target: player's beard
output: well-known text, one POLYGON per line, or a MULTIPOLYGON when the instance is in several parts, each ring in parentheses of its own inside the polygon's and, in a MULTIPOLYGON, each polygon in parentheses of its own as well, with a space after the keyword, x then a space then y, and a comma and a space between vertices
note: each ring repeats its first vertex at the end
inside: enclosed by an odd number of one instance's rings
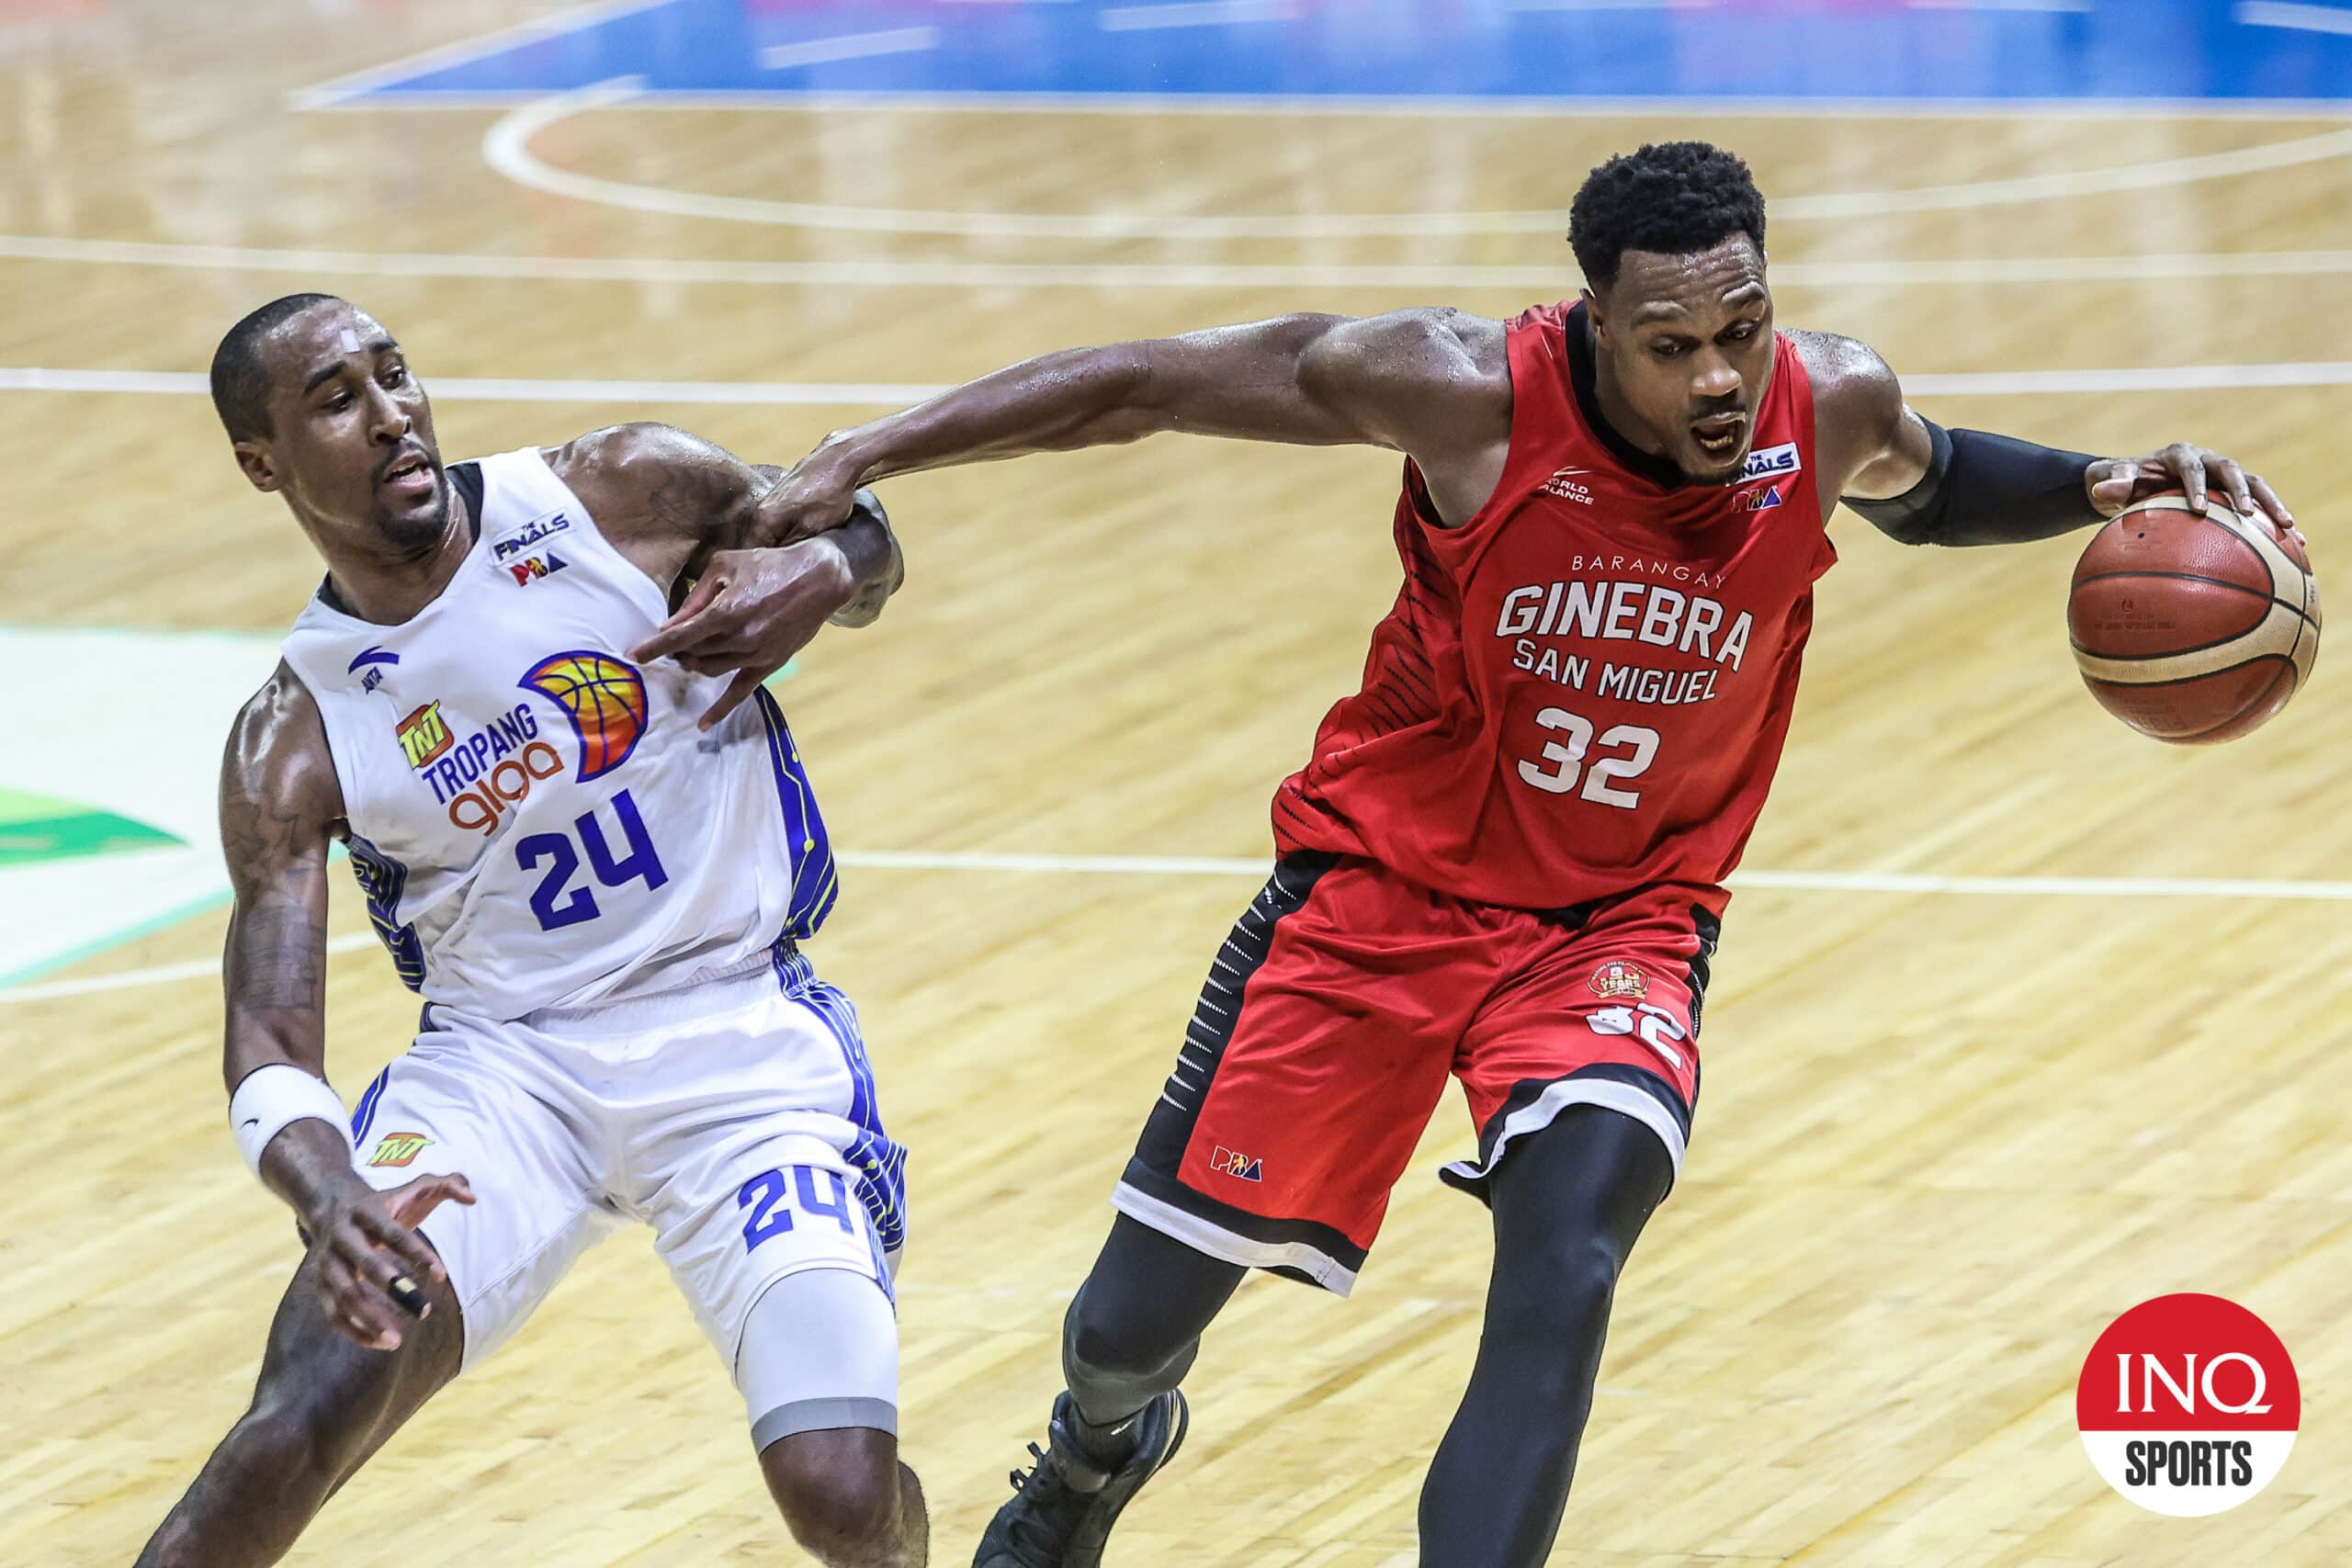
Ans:
POLYGON ((452 502, 448 482, 436 466, 437 493, 433 503, 423 511, 397 514, 379 503, 370 520, 373 531, 390 554, 400 558, 424 554, 439 544, 447 530, 452 502))

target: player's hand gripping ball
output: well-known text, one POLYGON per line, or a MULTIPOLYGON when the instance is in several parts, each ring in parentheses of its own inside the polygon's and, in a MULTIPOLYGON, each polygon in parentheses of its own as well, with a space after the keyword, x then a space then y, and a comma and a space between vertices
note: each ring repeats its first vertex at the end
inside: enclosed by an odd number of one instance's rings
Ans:
POLYGON ((2120 513, 2096 534, 2075 569, 2067 615, 2071 642, 2084 682, 2102 705, 2134 729, 2158 739, 2182 744, 2217 742, 2246 735, 2281 710, 2312 674, 2318 649, 2322 612, 2304 539, 2265 485, 2256 502, 2241 482, 2207 491, 2200 472, 2188 491, 2169 487, 2141 495, 2138 482, 2120 513))

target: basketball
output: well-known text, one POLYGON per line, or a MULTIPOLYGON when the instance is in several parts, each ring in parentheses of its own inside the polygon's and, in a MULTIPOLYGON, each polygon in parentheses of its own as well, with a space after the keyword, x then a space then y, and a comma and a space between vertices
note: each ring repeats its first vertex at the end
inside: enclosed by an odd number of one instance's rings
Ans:
POLYGON ((2083 680, 2102 706, 2137 731, 2161 740, 2184 744, 2219 742, 2249 734, 2277 714, 2310 677, 2317 654, 2321 618, 2315 581, 2303 548, 2294 539, 2275 540, 2262 522, 2237 514, 2225 496, 2209 491, 2209 511, 2200 516, 2179 491, 2166 491, 2138 502, 2098 530, 2074 570, 2068 612, 2070 640, 2083 680))

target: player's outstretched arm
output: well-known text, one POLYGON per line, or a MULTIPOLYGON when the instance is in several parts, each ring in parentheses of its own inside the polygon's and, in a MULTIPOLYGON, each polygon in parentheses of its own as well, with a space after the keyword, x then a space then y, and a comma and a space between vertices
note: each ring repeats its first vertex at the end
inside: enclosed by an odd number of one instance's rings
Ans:
POLYGON ((362 1345, 389 1349, 399 1344, 399 1317, 395 1280, 441 1276, 437 1256, 411 1228, 442 1201, 473 1201, 463 1177, 426 1176, 388 1194, 371 1190, 354 1171, 342 1100, 324 1081, 324 972, 327 852, 344 814, 340 792, 315 702, 285 665, 240 713, 228 741, 220 782, 220 833, 234 895, 224 958, 226 1016, 224 1062, 232 1128, 250 1167, 296 1213, 321 1256, 324 1307, 336 1328, 362 1345))
POLYGON ((1510 431, 1510 389, 1501 323, 1445 310, 1412 310, 1367 318, 1301 314, 1165 338, 1062 351, 983 377, 915 407, 831 435, 793 470, 774 506, 777 522, 801 535, 838 525, 858 487, 895 475, 1035 453, 1128 442, 1162 431, 1309 445, 1370 444, 1408 453, 1419 464, 1443 511, 1456 522, 1476 509, 1498 477, 1510 431))
POLYGON ((870 491, 860 491, 844 525, 820 536, 797 536, 771 512, 785 471, 776 466, 748 464, 704 437, 665 424, 639 423, 600 429, 546 454, 549 464, 596 516, 607 538, 667 593, 676 608, 662 628, 629 652, 640 663, 669 655, 697 674, 738 676, 700 721, 706 730, 726 716, 829 624, 850 627, 870 626, 904 579, 903 559, 885 511, 870 491))
POLYGON ((2046 538, 2097 524, 2158 490, 2181 489, 2199 511, 2205 508, 2209 487, 2221 489, 2234 508, 2282 533, 2293 530, 2293 518, 2265 481, 2222 455, 2183 442, 2138 458, 2098 458, 1976 430, 1947 430, 1924 419, 1904 401, 1899 382, 1882 358, 1866 344, 1834 334, 1796 333, 1813 384, 1825 469, 1843 478, 1840 499, 1886 534, 1903 544, 1960 546, 2006 544, 2046 538))
MULTIPOLYGON (((673 597, 708 576, 719 554, 797 546, 800 539, 775 516, 775 497, 786 470, 775 465, 748 464, 714 442, 673 426, 642 422, 597 430, 544 454, 552 468, 594 513, 605 537, 673 597)), ((849 626, 870 625, 903 578, 903 565, 886 514, 872 495, 827 547, 789 556, 814 592, 837 599, 808 626, 810 637, 824 620, 849 626)))
MULTIPOLYGON (((699 728, 708 731, 810 641, 825 623, 852 628, 871 625, 904 581, 904 559, 881 503, 869 490, 857 491, 850 520, 841 527, 789 545, 718 551, 702 563, 688 592, 669 619, 629 654, 640 662, 669 655, 698 675, 735 675, 729 687, 700 718, 699 728)), ((782 470, 762 464, 757 471, 773 486, 782 470)))

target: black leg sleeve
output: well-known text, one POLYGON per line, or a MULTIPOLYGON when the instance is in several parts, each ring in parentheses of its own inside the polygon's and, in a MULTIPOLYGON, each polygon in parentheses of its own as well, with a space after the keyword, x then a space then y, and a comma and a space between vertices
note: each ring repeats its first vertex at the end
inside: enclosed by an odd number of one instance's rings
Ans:
POLYGON ((1672 1182, 1672 1162, 1654 1132, 1629 1117, 1600 1107, 1577 1106, 1510 1149, 1491 1184, 1496 1253, 1480 1348, 1466 1394, 1431 1466, 1419 1506, 1420 1568, 1540 1568, 1558 1531, 1598 1372, 1616 1280, 1637 1236, 1672 1182))
POLYGON ((1066 1380, 1082 1420, 1080 1438, 1092 1438, 1105 1427, 1115 1431, 1159 1393, 1177 1386, 1197 1356, 1201 1336, 1247 1273, 1241 1267, 1208 1256, 1122 1214, 1066 1317, 1063 1353, 1066 1380))

